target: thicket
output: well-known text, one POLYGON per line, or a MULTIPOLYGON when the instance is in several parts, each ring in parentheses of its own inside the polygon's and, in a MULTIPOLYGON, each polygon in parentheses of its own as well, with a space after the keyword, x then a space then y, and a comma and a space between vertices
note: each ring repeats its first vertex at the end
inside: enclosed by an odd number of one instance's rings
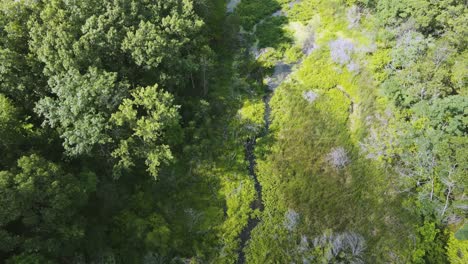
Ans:
MULTIPOLYGON (((345 1, 306 1, 277 1, 282 7, 279 18, 271 13, 255 19, 257 23, 253 32, 260 50, 259 61, 269 75, 277 72, 270 69, 282 62, 296 64, 290 77, 275 90, 270 106, 272 110, 270 135, 257 140, 257 172, 262 185, 265 208, 247 250, 247 261, 253 263, 293 262, 316 263, 357 263, 361 262, 424 263, 460 262, 465 256, 454 257, 448 234, 462 227, 466 220, 466 135, 467 131, 466 106, 466 29, 462 26, 467 17, 464 1, 345 1), (366 248, 354 252, 338 238, 343 234, 353 234, 366 248), (293 55, 300 50, 302 55, 293 55)), ((238 16, 251 16, 242 9, 237 9, 238 16)))
POLYGON ((0 263, 235 263, 243 249, 247 263, 466 263, 468 256, 466 213, 467 168, 468 164, 467 31, 468 14, 464 0, 380 0, 242 0, 227 13, 225 0, 194 0, 132 1, 0 0, 0 263), (264 210, 252 210, 250 206, 259 196, 246 156, 246 141, 255 141, 255 171, 261 187, 264 210), (244 248, 240 248, 240 235, 252 217, 259 220, 244 248))
POLYGON ((225 19, 225 1, 60 1, 4 1, 0 3, 0 263, 168 263, 213 261, 231 263, 237 258, 238 237, 251 212, 249 205, 255 196, 252 179, 247 175, 243 144, 248 131, 239 110, 242 106, 246 86, 232 71, 236 44, 234 30, 225 19))

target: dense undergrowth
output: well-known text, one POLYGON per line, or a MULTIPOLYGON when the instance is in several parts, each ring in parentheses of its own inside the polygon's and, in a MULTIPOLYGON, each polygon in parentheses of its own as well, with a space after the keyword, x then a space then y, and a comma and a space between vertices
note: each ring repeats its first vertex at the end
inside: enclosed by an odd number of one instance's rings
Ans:
MULTIPOLYGON (((261 223, 254 231, 247 252, 247 263, 284 263, 288 262, 319 263, 385 263, 437 263, 462 261, 463 255, 456 257, 447 253, 454 250, 447 245, 447 231, 463 224, 463 210, 459 203, 463 203, 466 178, 465 144, 459 149, 446 141, 466 142, 466 113, 466 71, 461 68, 460 59, 450 58, 450 54, 464 53, 466 39, 460 35, 459 39, 453 39, 466 15, 461 3, 450 11, 462 13, 461 19, 452 13, 439 23, 451 23, 443 33, 427 34, 428 25, 417 4, 373 3, 334 1, 303 1, 279 2, 275 5, 267 1, 245 1, 245 6, 272 6, 278 15, 278 5, 283 4, 280 16, 258 13, 254 20, 241 4, 237 10, 241 22, 243 16, 259 23, 254 27, 245 22, 246 29, 254 28, 255 46, 257 55, 267 74, 281 61, 293 65, 293 72, 275 91, 270 104, 272 121, 270 135, 257 140, 258 175, 262 185, 265 210, 260 217, 261 223), (397 11, 396 17, 387 17, 395 8, 408 8, 409 16, 422 16, 406 18, 397 11), (405 76, 406 72, 414 74, 416 67, 428 67, 420 77, 405 76), (419 134, 428 128, 429 122, 440 137, 419 134), (446 110, 439 109, 438 100, 455 102, 446 110), (433 112, 442 110, 444 117, 438 121, 433 112), (434 187, 431 194, 427 193, 429 178, 434 187), (437 145, 445 145, 444 152, 436 152, 437 145), (418 99, 417 93, 419 88, 424 94, 418 99), (420 165, 409 165, 411 158, 420 165), (459 75, 460 70, 465 72, 464 78, 459 75), (431 85, 435 91, 428 95, 431 85), (411 183, 417 188, 408 189, 411 183), (430 158, 433 164, 427 164, 430 158)), ((443 13, 446 6, 440 4, 438 12, 443 13)))
POLYGON ((109 1, 20 1, 0 0, 0 263, 237 263, 242 250, 246 263, 467 263, 466 201, 468 156, 467 123, 467 4, 460 0, 429 1, 367 0, 233 0, 227 13, 225 0, 109 1), (255 173, 261 186, 260 194, 250 169, 246 142, 254 140, 255 173), (258 219, 245 245, 241 245, 241 234, 251 219, 258 219), (251 204, 261 196, 264 208, 253 210, 251 204))

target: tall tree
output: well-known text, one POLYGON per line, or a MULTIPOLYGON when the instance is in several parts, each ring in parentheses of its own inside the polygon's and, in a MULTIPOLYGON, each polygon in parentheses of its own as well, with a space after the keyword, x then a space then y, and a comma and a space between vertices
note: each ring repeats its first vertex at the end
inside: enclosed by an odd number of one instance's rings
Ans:
POLYGON ((36 112, 45 118, 44 124, 57 129, 64 140, 64 146, 69 155, 90 154, 93 148, 98 144, 104 144, 110 142, 111 138, 106 132, 106 128, 110 117, 127 93, 128 85, 117 81, 117 74, 105 72, 94 68, 89 68, 88 72, 83 75, 76 70, 72 69, 62 74, 52 76, 49 81, 49 86, 54 96, 42 98, 37 104, 36 108, 36 112))
POLYGON ((79 212, 86 203, 89 196, 95 189, 96 183, 96 176, 92 173, 85 171, 76 175, 72 175, 56 164, 48 161, 35 154, 18 159, 17 167, 0 173, 0 252, 8 256, 13 253, 38 254, 47 257, 68 257, 72 256, 80 241, 84 236, 84 219, 79 216, 79 212))
POLYGON ((118 160, 115 170, 117 176, 123 169, 128 169, 135 166, 135 162, 139 159, 143 159, 147 167, 148 172, 154 177, 157 178, 159 167, 163 164, 167 164, 173 157, 169 145, 176 143, 181 139, 181 132, 179 122, 178 106, 173 105, 174 98, 170 93, 159 90, 157 85, 144 88, 138 88, 132 92, 132 99, 125 99, 119 107, 119 111, 112 115, 112 121, 119 130, 118 147, 113 151, 112 156, 118 160))

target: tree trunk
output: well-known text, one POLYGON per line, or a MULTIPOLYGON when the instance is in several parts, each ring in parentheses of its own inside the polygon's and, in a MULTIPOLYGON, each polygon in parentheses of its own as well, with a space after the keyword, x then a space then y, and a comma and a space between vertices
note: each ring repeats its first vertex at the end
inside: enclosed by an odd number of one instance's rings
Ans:
POLYGON ((433 200, 434 186, 434 178, 432 178, 431 181, 431 189, 430 200, 432 201, 433 200))
POLYGON ((193 77, 193 73, 190 74, 191 78, 192 86, 195 92, 196 89, 195 84, 193 77))
POLYGON ((441 214, 441 217, 443 217, 445 213, 446 209, 447 210, 449 198, 451 194, 452 188, 453 187, 449 187, 448 194, 447 193, 445 204, 443 210, 441 214))

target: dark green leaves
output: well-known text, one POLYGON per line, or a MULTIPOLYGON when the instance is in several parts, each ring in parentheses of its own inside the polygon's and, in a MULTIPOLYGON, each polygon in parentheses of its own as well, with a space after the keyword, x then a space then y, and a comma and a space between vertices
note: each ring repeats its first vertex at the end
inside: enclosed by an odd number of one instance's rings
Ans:
POLYGON ((27 252, 35 252, 59 254, 71 253, 60 251, 70 249, 71 245, 63 247, 62 243, 74 241, 83 237, 84 233, 82 224, 76 216, 81 207, 86 203, 89 195, 95 190, 96 176, 92 173, 82 173, 78 177, 66 172, 59 166, 37 155, 23 156, 18 161, 17 168, 0 172, 0 227, 3 234, 0 240, 1 250, 10 249, 20 247, 27 252))

